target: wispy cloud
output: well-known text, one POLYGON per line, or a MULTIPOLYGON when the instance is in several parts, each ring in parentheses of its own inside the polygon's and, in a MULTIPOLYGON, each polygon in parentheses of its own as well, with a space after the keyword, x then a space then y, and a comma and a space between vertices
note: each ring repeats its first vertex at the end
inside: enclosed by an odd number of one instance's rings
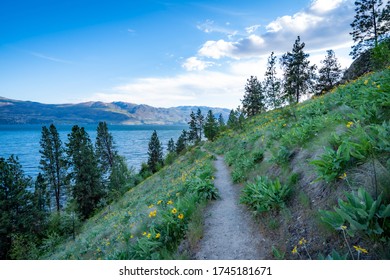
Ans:
POLYGON ((182 65, 182 67, 188 71, 202 71, 209 67, 214 65, 215 63, 213 62, 201 60, 196 57, 189 57, 182 65))
POLYGON ((41 53, 35 52, 28 52, 35 57, 50 61, 58 63, 67 64, 74 64, 74 62, 72 61, 62 59, 46 55, 41 53))

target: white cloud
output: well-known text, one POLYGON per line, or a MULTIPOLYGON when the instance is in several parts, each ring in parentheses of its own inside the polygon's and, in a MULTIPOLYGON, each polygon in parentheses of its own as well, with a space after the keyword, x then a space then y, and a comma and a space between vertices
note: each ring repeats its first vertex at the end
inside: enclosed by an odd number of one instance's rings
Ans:
POLYGON ((254 25, 250 26, 246 28, 245 29, 248 34, 252 34, 252 33, 256 32, 256 30, 260 27, 262 26, 260 25, 254 25))
POLYGON ((219 59, 223 57, 229 56, 231 57, 234 51, 235 47, 233 43, 220 39, 222 40, 214 41, 207 41, 198 52, 199 55, 216 59, 219 59))
POLYGON ((345 0, 314 0, 311 5, 310 10, 319 13, 327 13, 339 7, 345 0))
POLYGON ((287 31, 297 33, 302 33, 308 29, 316 27, 320 23, 324 20, 324 18, 314 15, 309 14, 302 12, 289 16, 283 16, 278 18, 267 25, 266 28, 267 32, 273 33, 280 32, 285 32, 287 31))
POLYGON ((200 71, 204 70, 209 67, 215 64, 215 63, 207 61, 200 60, 196 57, 189 57, 182 65, 183 69, 184 68, 188 71, 200 71))

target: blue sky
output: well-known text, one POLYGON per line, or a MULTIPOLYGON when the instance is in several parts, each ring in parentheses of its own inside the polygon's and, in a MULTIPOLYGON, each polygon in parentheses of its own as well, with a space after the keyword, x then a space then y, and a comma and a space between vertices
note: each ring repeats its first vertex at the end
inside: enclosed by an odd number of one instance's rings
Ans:
POLYGON ((267 58, 273 50, 279 56, 290 50, 297 36, 307 44, 305 49, 310 55, 311 62, 318 65, 325 55, 327 49, 333 49, 343 67, 347 67, 351 62, 349 55, 351 44, 350 27, 354 14, 353 0, 233 1, 192 0, 130 1, 69 0, 65 1, 41 0, 2 0, 0 6, 0 96, 15 99, 36 101, 46 103, 72 103, 90 101, 121 101, 165 107, 184 105, 207 105, 219 107, 236 108, 240 103, 247 78, 254 74, 261 79, 265 71, 267 58))

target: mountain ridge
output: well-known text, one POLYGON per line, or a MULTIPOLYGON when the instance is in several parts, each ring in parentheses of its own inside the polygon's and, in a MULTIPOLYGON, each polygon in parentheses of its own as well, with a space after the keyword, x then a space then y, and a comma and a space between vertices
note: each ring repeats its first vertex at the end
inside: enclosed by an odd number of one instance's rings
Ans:
POLYGON ((208 110, 212 110, 216 117, 221 113, 226 121, 230 111, 229 109, 203 106, 182 106, 165 108, 161 107, 155 107, 145 104, 139 104, 117 101, 108 103, 100 101, 91 101, 79 103, 49 104, 31 101, 25 101, 12 99, 0 96, 0 124, 44 124, 48 123, 67 124, 72 124, 76 123, 83 124, 92 124, 101 121, 105 121, 110 124, 135 125, 179 125, 188 124, 190 113, 200 108, 203 114, 206 114, 208 110))

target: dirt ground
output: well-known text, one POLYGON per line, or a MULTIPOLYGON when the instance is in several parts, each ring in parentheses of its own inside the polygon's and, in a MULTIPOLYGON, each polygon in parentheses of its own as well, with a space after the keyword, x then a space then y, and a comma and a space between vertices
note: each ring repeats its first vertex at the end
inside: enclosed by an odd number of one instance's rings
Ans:
POLYGON ((243 260, 256 260, 266 258, 266 248, 267 241, 261 234, 254 222, 254 220, 249 211, 244 206, 239 203, 239 198, 240 186, 233 184, 231 178, 229 171, 221 156, 217 156, 215 163, 216 170, 215 185, 219 189, 220 199, 210 203, 205 212, 205 221, 203 238, 199 242, 197 251, 195 254, 195 259, 202 260, 230 260, 234 259, 243 260))

